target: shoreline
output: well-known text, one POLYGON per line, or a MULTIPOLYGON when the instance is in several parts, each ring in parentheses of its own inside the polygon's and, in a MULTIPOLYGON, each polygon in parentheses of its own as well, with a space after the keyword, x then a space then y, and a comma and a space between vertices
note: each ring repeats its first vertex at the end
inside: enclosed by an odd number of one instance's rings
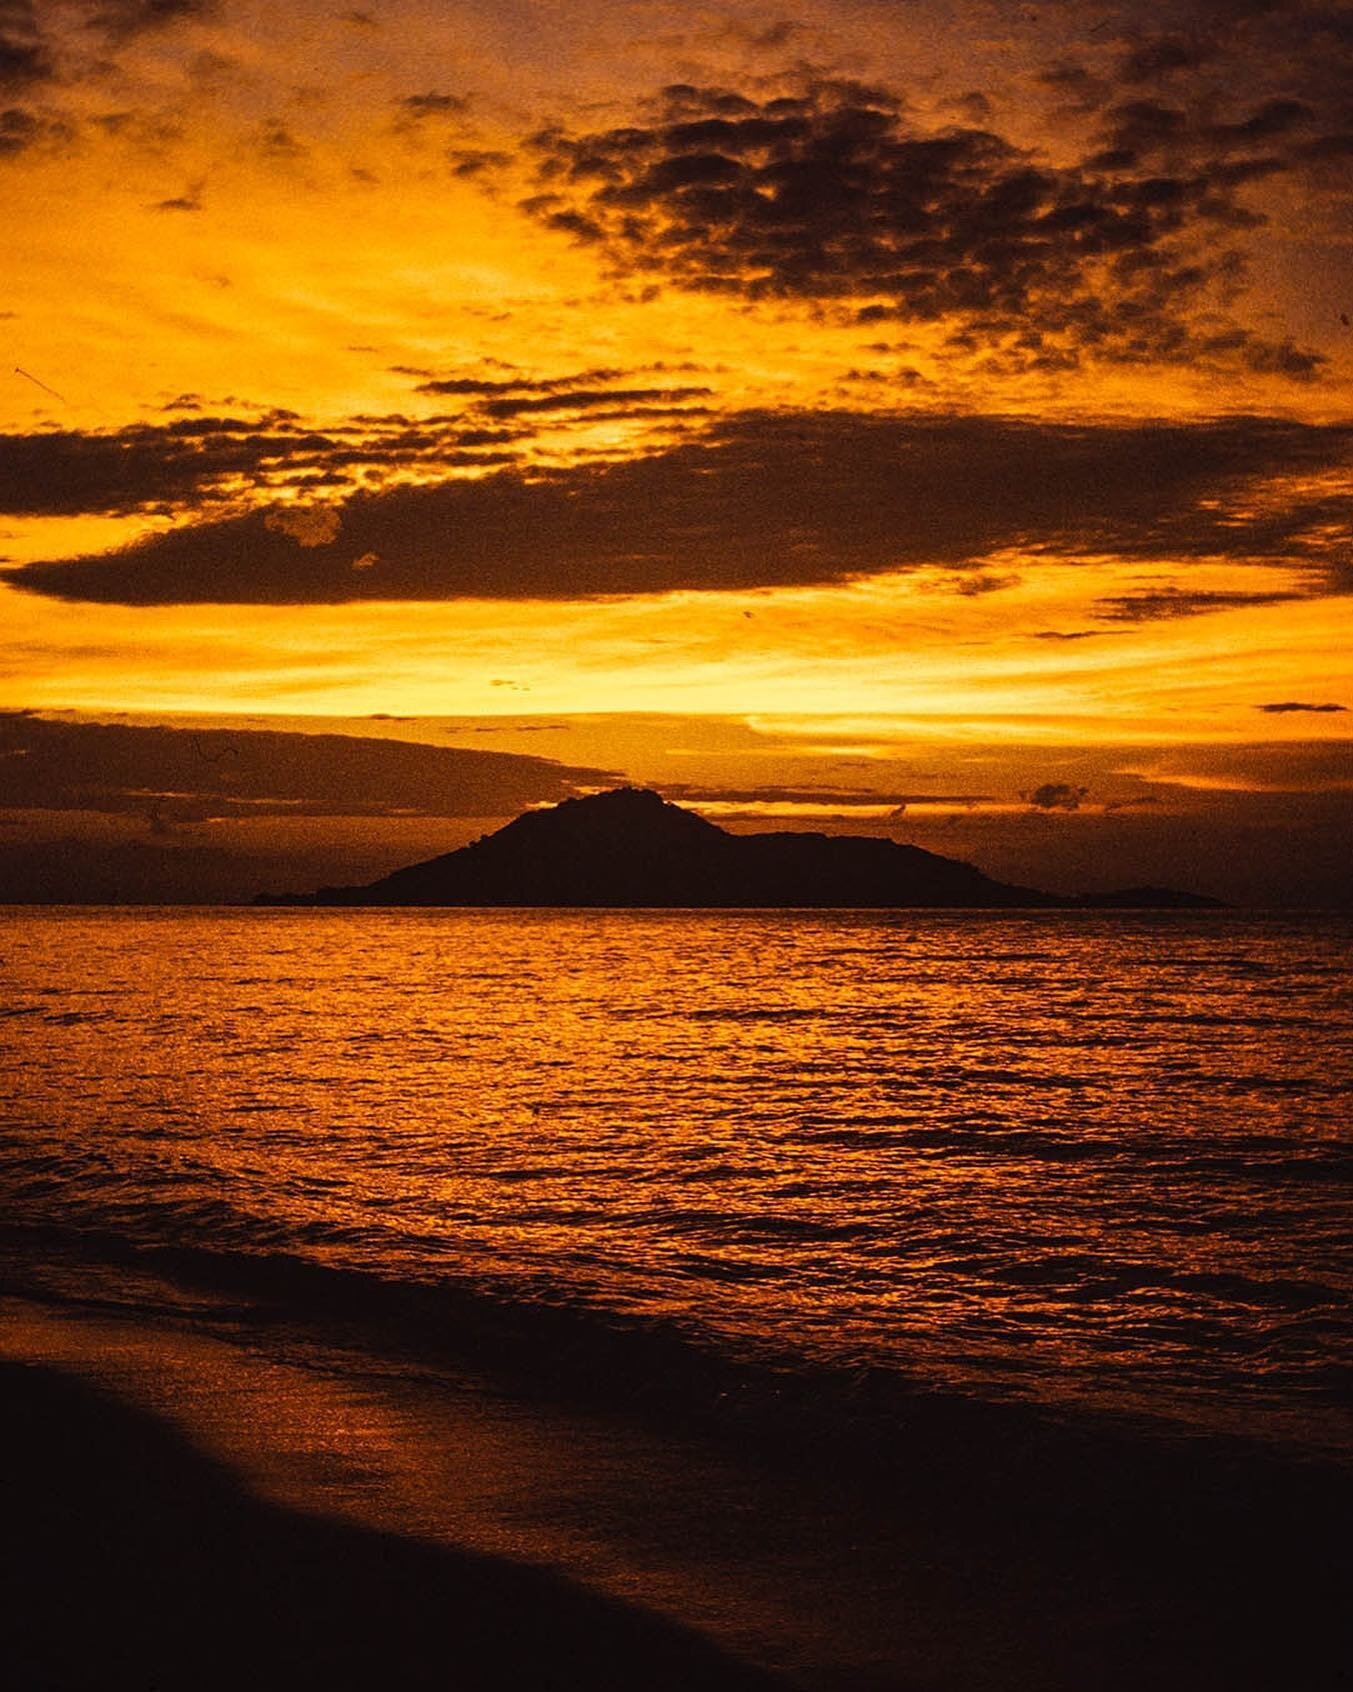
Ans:
MULTIPOLYGON (((255 1638, 250 1649, 291 1665, 271 1685, 311 1684, 285 1651, 308 1628, 329 1638, 380 1616, 384 1650, 404 1653, 388 1684, 445 1684, 448 1651, 465 1688, 790 1685, 828 1692, 1081 1692, 1085 1688, 1187 1692, 1334 1688, 1347 1683, 1350 1480, 1306 1465, 1168 1462, 1047 1440, 980 1449, 980 1425, 903 1451, 871 1493, 848 1452, 824 1452, 816 1473, 788 1473, 761 1449, 715 1450, 697 1436, 504 1397, 482 1381, 430 1381, 400 1358, 359 1362, 210 1336, 169 1320, 72 1314, 6 1299, 4 1370, 8 1450, 21 1505, 8 1530, 30 1643, 10 1681, 24 1687, 114 1684, 91 1660, 48 1680, 31 1618, 46 1616, 47 1640, 65 1639, 58 1606, 108 1614, 107 1569, 124 1607, 178 1572, 164 1550, 166 1525, 199 1557, 198 1588, 222 1593, 282 1643, 255 1638), (597 1655, 570 1680, 539 1660, 500 1678, 489 1645, 444 1645, 435 1626, 459 1604, 518 1615, 539 1605, 545 1637, 588 1636, 597 1655), (283 1588, 298 1557, 330 1573, 306 1583, 297 1619, 267 1609, 248 1569, 270 1569, 283 1588), (354 1590, 400 1568, 426 1599, 376 1592, 374 1611, 354 1590), (688 1666, 667 1682, 649 1659, 688 1666), (79 1547, 109 1547, 102 1564, 79 1547)), ((190 1603, 162 1649, 180 1653, 157 1685, 206 1684, 184 1653, 235 1624, 190 1603)), ((140 1650, 160 1649, 144 1616, 140 1650)))
POLYGON ((722 1692, 770 1692, 780 1681, 731 1659, 694 1633, 527 1564, 439 1546, 265 1503, 165 1424, 66 1373, 5 1361, 0 1366, 6 1464, 6 1602, 11 1612, 0 1643, 5 1682, 17 1688, 222 1687, 447 1686, 492 1692, 537 1686, 623 1692, 639 1684, 679 1692, 697 1684, 722 1692))

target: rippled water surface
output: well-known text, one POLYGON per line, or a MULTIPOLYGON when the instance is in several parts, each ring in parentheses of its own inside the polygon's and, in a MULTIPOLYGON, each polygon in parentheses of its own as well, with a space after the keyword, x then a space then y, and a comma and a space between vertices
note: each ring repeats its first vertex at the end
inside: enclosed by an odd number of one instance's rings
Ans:
POLYGON ((879 1370, 974 1397, 1021 1397, 1068 1413, 1091 1404, 1348 1451, 1353 1342, 1350 1183, 1353 1178, 1353 925, 1345 918, 1129 913, 659 913, 8 910, 0 916, 0 1206, 32 1250, 55 1234, 305 1258, 391 1281, 444 1281, 514 1299, 664 1319, 724 1353, 841 1371, 879 1370))

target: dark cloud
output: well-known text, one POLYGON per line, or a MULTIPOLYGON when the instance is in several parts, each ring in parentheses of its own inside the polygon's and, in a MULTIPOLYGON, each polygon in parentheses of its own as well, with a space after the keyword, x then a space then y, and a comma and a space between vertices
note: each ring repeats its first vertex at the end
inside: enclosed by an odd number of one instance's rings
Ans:
POLYGON ((21 92, 47 79, 52 73, 51 61, 42 45, 0 34, 0 91, 7 93, 21 92))
POLYGON ((158 212, 175 213, 196 213, 202 211, 202 202, 200 196, 200 189, 194 188, 182 195, 156 202, 152 208, 158 212))
POLYGON ((1050 90, 1058 100, 1062 115, 1088 114, 1107 104, 1111 95, 1112 85, 1103 78, 1092 73, 1081 63, 1070 60, 1059 60, 1036 75, 1036 82, 1050 90))
POLYGON ((1256 592, 1191 590, 1177 587, 1165 587, 1098 599, 1095 603, 1098 614, 1109 621, 1133 623, 1168 620, 1219 611, 1266 606, 1288 602, 1303 596, 1295 591, 1256 592))
POLYGON ((1302 713, 1321 714, 1344 713, 1348 711, 1349 707, 1336 703, 1309 703, 1294 701, 1261 704, 1255 708, 1268 714, 1283 714, 1302 713))
POLYGON ((103 33, 111 42, 118 43, 181 23, 213 16, 217 9, 215 0, 99 0, 89 9, 88 22, 91 27, 103 33))
MULTIPOLYGON (((1190 558, 1279 563, 1303 572, 1306 592, 1353 589, 1346 553, 1333 537, 1353 526, 1353 498, 1346 486, 1324 493, 1322 475, 1348 467, 1353 428, 1242 418, 1195 424, 1058 425, 979 417, 752 412, 726 418, 674 446, 624 461, 594 461, 554 470, 516 467, 476 478, 358 492, 332 508, 333 538, 302 546, 294 532, 294 508, 260 510, 153 534, 116 553, 26 565, 5 576, 11 585, 58 597, 117 603, 337 603, 363 599, 549 598, 823 583, 932 564, 984 576, 983 560, 1008 549, 1065 560, 1114 556, 1180 565, 1190 558)), ((129 485, 119 457, 97 456, 97 473, 80 458, 84 437, 36 436, 30 443, 74 442, 69 459, 35 456, 10 468, 9 501, 27 511, 124 508, 198 472, 150 453, 141 483, 129 485)), ((1118 622, 1275 601, 1297 593, 1207 594, 1169 586, 1100 602, 1102 616, 1118 622)), ((210 421, 190 417, 157 432, 157 439, 210 421)))
MULTIPOLYGON (((166 423, 99 432, 52 430, 29 434, 0 435, 0 514, 23 516, 129 513, 217 501, 260 489, 305 486, 340 489, 357 484, 363 471, 388 474, 416 467, 428 471, 505 462, 507 455, 482 450, 510 439, 510 431, 460 427, 455 418, 420 423, 401 416, 365 417, 325 430, 313 429, 290 412, 274 411, 260 417, 191 415, 166 423)), ((165 409, 196 412, 202 403, 197 396, 182 396, 165 409)))
POLYGON ((0 158, 21 154, 43 137, 43 123, 32 114, 19 107, 11 107, 0 110, 0 158))
POLYGON ((0 0, 0 95, 24 94, 55 75, 55 67, 32 0, 0 0))
POLYGON ((427 377, 417 385, 416 392, 432 395, 484 399, 515 395, 557 395, 577 391, 587 391, 597 385, 617 383, 637 373, 623 368, 599 367, 557 377, 535 377, 522 372, 494 376, 464 375, 436 378, 428 371, 396 366, 394 372, 427 377))
POLYGON ((972 806, 995 802, 992 795, 883 791, 861 788, 820 785, 773 785, 743 786, 662 782, 660 786, 663 796, 671 802, 698 807, 703 804, 739 805, 752 807, 779 804, 805 804, 850 807, 890 806, 900 815, 911 805, 955 805, 972 806))
POLYGON ((533 803, 558 800, 617 779, 611 772, 565 765, 540 757, 371 738, 272 731, 170 728, 60 721, 20 712, 0 714, 0 804, 4 809, 95 812, 144 818, 155 835, 204 819, 279 816, 465 817, 511 815, 533 803))
POLYGON ((511 162, 511 155, 497 150, 458 148, 449 151, 447 155, 454 175, 463 179, 472 179, 501 169, 511 162))
POLYGON ((1194 69, 1212 59, 1218 50, 1216 41, 1204 35, 1166 34, 1142 39, 1125 52, 1118 68, 1118 80, 1131 84, 1153 82, 1170 77, 1175 73, 1194 69))
POLYGON ((1334 164, 1353 156, 1353 127, 1346 131, 1319 136, 1301 144, 1295 151, 1299 158, 1316 163, 1328 162, 1334 164))
MULTIPOLYGON (((314 427, 294 413, 278 409, 259 415, 198 415, 104 431, 49 430, 0 436, 0 515, 114 514, 257 496, 261 491, 303 487, 343 491, 415 472, 424 477, 462 468, 486 468, 515 461, 537 430, 557 431, 595 421, 698 417, 706 410, 692 402, 710 396, 710 388, 687 384, 618 386, 638 373, 621 369, 596 369, 561 377, 452 377, 419 382, 418 392, 460 402, 446 413, 417 419, 403 414, 359 414, 343 422, 314 427)), ((159 203, 157 211, 188 213, 200 208, 195 194, 159 203)), ((170 402, 163 410, 202 412, 202 396, 189 394, 170 402)), ((430 375, 410 367, 393 367, 401 374, 430 375)))
POLYGON ((1152 770, 1143 772, 1148 780, 1177 778, 1186 774, 1238 778, 1257 789, 1278 792, 1324 792, 1347 791, 1353 788, 1353 737, 1334 740, 1228 743, 1156 749, 1146 756, 1152 770))
MULTIPOLYGON (((1186 176, 1200 171, 1226 186, 1230 204, 1213 204, 1214 214, 1238 230, 1254 211, 1239 202, 1243 185, 1283 171, 1303 177, 1302 189, 1322 196, 1324 221, 1331 227, 1346 219, 1353 193, 1347 171, 1339 168, 1353 149, 1353 13, 1346 4, 1322 4, 1317 0, 1176 0, 1146 12, 1121 11, 1106 40, 1114 42, 1112 64, 1092 55, 1102 89, 1117 94, 1080 105, 1080 114, 1105 107, 1094 164, 1143 175, 1186 176)), ((1075 123, 1076 108, 1065 105, 1057 116, 1075 123)))
MULTIPOLYGON (((1148 884, 1181 888, 1260 908, 1295 906, 1353 909, 1353 852, 1353 794, 1346 789, 1322 795, 1210 790, 1174 787, 1165 803, 1084 807, 1072 817, 1030 809, 1018 812, 983 810, 960 816, 958 853, 999 878, 1073 892, 1148 884)), ((916 843, 955 855, 957 847, 919 819, 908 832, 916 843)))
MULTIPOLYGON (((284 419, 192 418, 171 425, 139 426, 103 434, 68 430, 5 436, 0 442, 0 510, 11 515, 65 515, 127 512, 160 504, 204 497, 233 475, 253 475, 266 466, 292 463, 300 456, 296 434, 284 419)), ((319 443, 312 441, 306 462, 314 462, 319 443)))
MULTIPOLYGON (((213 15, 215 0, 99 0, 63 19, 54 8, 37 5, 31 0, 0 0, 0 95, 16 101, 53 89, 81 75, 80 52, 70 52, 77 39, 68 25, 81 26, 105 48, 113 52, 139 36, 189 20, 213 15)), ((0 111, 0 159, 16 157, 41 143, 68 143, 78 134, 73 122, 58 110, 34 109, 15 103, 0 111)), ((110 113, 94 120, 96 126, 114 134, 135 124, 133 113, 110 113)), ((160 209, 176 209, 172 201, 160 209)))
POLYGON ((1173 166, 1187 159, 1211 159, 1212 165, 1208 180, 1214 190, 1230 188, 1288 168, 1290 161, 1280 152, 1236 165, 1232 156, 1276 143, 1312 126, 1316 112, 1301 99, 1272 98, 1253 107, 1242 117, 1226 122, 1201 122, 1188 108, 1150 97, 1126 102, 1109 109, 1103 134, 1104 156, 1122 164, 1154 163, 1162 154, 1173 166))
POLYGON ((1078 810, 1083 800, 1089 796, 1089 787, 1060 782, 1048 782, 1020 795, 1031 807, 1039 810, 1072 812, 1078 810))
POLYGON ((429 91, 424 93, 407 96, 398 101, 400 112, 416 120, 431 117, 441 117, 458 115, 466 109, 467 101, 462 97, 440 92, 429 91))
POLYGON ((1265 17, 1275 13, 1290 10, 1292 0, 1183 0, 1180 9, 1187 14, 1191 13, 1207 21, 1233 24, 1254 17, 1265 17))
POLYGON ((49 146, 62 146, 75 133, 64 117, 54 117, 45 112, 30 112, 23 107, 2 107, 0 111, 0 159, 11 159, 34 147, 49 146))
MULTIPOLYGON (((1115 361, 1231 362, 1305 380, 1323 362, 1317 354, 1265 339, 1235 322, 1199 331, 1200 310, 1222 311, 1235 288, 1241 261, 1218 238, 1256 221, 1239 197, 1247 182, 1288 167, 1286 158, 1243 158, 1300 130, 1311 114, 1299 101, 1274 99, 1235 122, 1193 126, 1187 112, 1147 97, 1112 108, 1097 151, 1078 165, 1046 165, 987 128, 917 129, 892 95, 852 84, 817 82, 796 95, 754 100, 731 91, 677 85, 666 90, 652 122, 578 134, 550 128, 533 138, 538 190, 521 203, 530 216, 599 250, 619 276, 645 275, 689 290, 744 299, 813 301, 860 318, 942 322, 962 333, 959 349, 1000 346, 1005 358, 1032 368, 1061 368, 1087 355, 1115 361), (1176 166, 1164 170, 1155 159, 1189 134, 1193 144, 1176 166)), ((1068 68, 1062 76, 1088 100, 1091 93, 1068 68)))
POLYGON ((261 155, 276 162, 301 160, 307 156, 307 149, 288 126, 276 119, 269 119, 260 125, 257 132, 256 147, 261 155))
POLYGON ((502 397, 486 401, 483 408, 488 415, 499 418, 531 413, 568 410, 620 409, 657 402, 683 402, 692 398, 709 396, 714 391, 701 385, 670 388, 575 390, 560 393, 502 397))

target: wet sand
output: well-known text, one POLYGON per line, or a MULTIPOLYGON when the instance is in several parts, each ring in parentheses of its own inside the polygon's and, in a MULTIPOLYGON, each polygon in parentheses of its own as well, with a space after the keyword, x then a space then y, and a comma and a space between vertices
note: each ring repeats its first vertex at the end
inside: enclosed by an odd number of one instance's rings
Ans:
POLYGON ((900 1431, 894 1451, 771 1449, 754 1428, 730 1442, 446 1387, 398 1367, 360 1378, 295 1354, 284 1360, 161 1320, 132 1324, 8 1301, 0 1364, 5 1490, 0 1685, 26 1688, 438 1686, 468 1691, 803 1687, 818 1692, 1324 1692, 1353 1685, 1353 1489, 1344 1470, 1203 1444, 1166 1450, 984 1417, 948 1423, 938 1411, 900 1431))
POLYGON ((68 1376, 36 1366, 0 1364, 5 1462, 5 1626, 0 1648, 0 1682, 15 1689, 63 1688, 454 1687, 470 1692, 524 1692, 528 1688, 771 1692, 773 1678, 737 1664, 694 1634, 542 1570, 278 1508, 253 1497, 228 1471, 197 1453, 164 1424, 68 1376))

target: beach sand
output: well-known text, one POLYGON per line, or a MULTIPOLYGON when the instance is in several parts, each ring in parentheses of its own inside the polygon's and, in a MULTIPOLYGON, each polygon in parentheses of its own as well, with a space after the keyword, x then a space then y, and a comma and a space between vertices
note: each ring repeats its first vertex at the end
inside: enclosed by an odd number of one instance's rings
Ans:
POLYGON ((140 1324, 6 1300, 0 1337, 5 1559, 0 1684, 8 1688, 440 1687, 503 1692, 801 1687, 833 1692, 1324 1692, 1351 1685, 1349 1477, 1337 1469, 1194 1447, 1166 1452, 1060 1434, 1000 1437, 1001 1420, 905 1433, 886 1468, 860 1464, 860 1453, 826 1450, 810 1463, 748 1443, 715 1450, 706 1439, 431 1383, 397 1367, 358 1378, 152 1320, 140 1324))
POLYGON ((167 1425, 77 1380, 42 1367, 2 1364, 0 1382, 6 1464, 3 1683, 17 1692, 29 1688, 457 1687, 466 1689, 593 1688, 769 1692, 771 1677, 739 1666, 697 1635, 540 1569, 278 1508, 252 1496, 227 1470, 196 1452, 167 1425))

